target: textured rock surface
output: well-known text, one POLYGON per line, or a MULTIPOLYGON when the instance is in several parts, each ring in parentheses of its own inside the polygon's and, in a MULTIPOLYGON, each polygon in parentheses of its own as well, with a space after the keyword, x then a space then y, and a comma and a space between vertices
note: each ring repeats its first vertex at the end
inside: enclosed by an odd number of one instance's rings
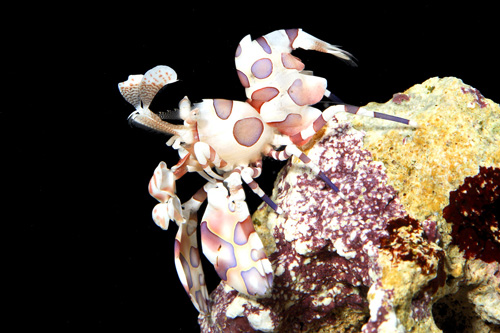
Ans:
POLYGON ((484 256, 477 248, 483 246, 498 246, 498 200, 500 157, 500 107, 456 78, 432 78, 401 93, 385 104, 368 104, 369 109, 416 120, 420 125, 417 130, 381 120, 340 115, 337 124, 333 121, 307 153, 348 196, 348 201, 344 202, 298 160, 290 161, 279 175, 275 187, 273 198, 286 213, 279 216, 263 207, 254 214, 254 221, 268 252, 275 271, 274 289, 268 298, 254 299, 241 295, 222 283, 212 294, 214 302, 211 316, 199 320, 203 332, 242 331, 285 332, 387 332, 492 331, 500 329, 500 268, 495 256, 484 256), (463 208, 464 182, 477 185, 475 200, 489 199, 488 204, 463 208), (445 219, 442 212, 449 205, 459 212, 457 222, 445 219), (463 199, 450 201, 450 194, 458 190, 463 199), (477 240, 487 234, 489 243, 477 240), (489 167, 488 175, 478 175, 489 167))
POLYGON ((401 94, 396 94, 392 100, 384 104, 370 103, 365 107, 368 109, 397 115, 415 120, 421 125, 417 131, 387 122, 345 115, 345 119, 352 122, 354 127, 365 131, 364 148, 371 152, 375 160, 383 162, 391 185, 398 190, 401 201, 410 215, 419 220, 423 220, 437 212, 441 212, 448 203, 449 192, 458 188, 466 177, 478 175, 479 166, 500 166, 500 150, 498 142, 500 134, 500 107, 492 101, 485 98, 475 89, 464 84, 461 80, 454 78, 432 78, 414 86, 401 94), (397 95, 406 95, 408 100, 401 99, 397 95))
MULTIPOLYGON (((443 265, 446 283, 433 297, 430 303, 439 302, 434 310, 437 326, 428 320, 429 324, 422 324, 422 320, 405 322, 406 330, 424 331, 438 328, 448 331, 481 331, 485 332, 499 330, 500 310, 500 272, 497 249, 500 245, 498 226, 500 217, 499 204, 500 181, 498 174, 500 166, 500 106, 482 95, 477 89, 466 85, 457 78, 432 78, 400 94, 396 94, 392 100, 384 104, 371 103, 366 107, 372 110, 400 115, 417 121, 422 126, 416 131, 395 128, 388 124, 369 119, 361 119, 345 115, 346 121, 352 121, 353 126, 365 131, 364 148, 370 151, 374 159, 384 163, 389 182, 396 190, 403 206, 410 216, 420 221, 433 220, 442 238, 438 243, 444 254, 443 265), (478 188, 485 188, 485 193, 476 194, 468 188, 463 188, 463 184, 474 183, 473 179, 488 179, 491 186, 482 181, 478 188), (444 219, 443 210, 450 210, 451 206, 462 214, 465 219, 444 219), (496 258, 484 258, 489 264, 474 259, 476 253, 492 253, 496 258), (450 204, 450 198, 461 197, 453 194, 461 188, 465 190, 460 201, 450 204), (471 209, 471 202, 480 202, 475 209, 471 209), (481 215, 477 207, 486 207, 481 215), (484 176, 487 167, 492 175, 484 176), (487 252, 489 239, 492 249, 487 252), (478 233, 482 242, 478 247, 478 233), (443 316, 445 312, 454 316, 443 316), (485 313, 494 313, 493 317, 485 313)), ((407 313, 401 310, 398 317, 404 318, 407 313)), ((394 282, 395 291, 402 284, 394 282)))

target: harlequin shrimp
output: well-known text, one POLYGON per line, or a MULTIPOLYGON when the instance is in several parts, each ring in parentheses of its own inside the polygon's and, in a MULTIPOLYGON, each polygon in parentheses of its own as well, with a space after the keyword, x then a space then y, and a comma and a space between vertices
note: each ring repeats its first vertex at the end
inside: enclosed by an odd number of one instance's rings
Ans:
POLYGON ((362 108, 341 104, 331 106, 322 111, 312 106, 325 97, 337 100, 326 88, 326 79, 308 74, 303 63, 290 53, 297 48, 326 52, 346 61, 353 61, 350 54, 299 29, 275 31, 252 41, 248 35, 239 44, 235 57, 237 73, 248 97, 246 102, 221 99, 206 99, 192 105, 187 96, 180 101, 178 113, 183 125, 170 124, 148 108, 161 87, 178 81, 176 72, 168 66, 158 66, 141 75, 132 75, 118 86, 122 95, 135 109, 128 119, 133 124, 171 135, 166 144, 179 152, 180 160, 170 170, 164 162, 159 163, 149 184, 149 193, 160 202, 153 209, 153 221, 163 229, 168 229, 170 219, 179 226, 175 242, 175 264, 180 280, 195 306, 202 315, 208 313, 210 304, 199 253, 196 235, 198 224, 197 212, 206 199, 207 207, 199 225, 204 254, 213 265, 220 278, 237 291, 253 296, 264 296, 271 291, 273 280, 273 269, 264 251, 262 243, 253 226, 245 199, 243 181, 279 215, 282 211, 262 190, 255 180, 262 173, 262 158, 266 156, 279 160, 285 160, 295 155, 344 199, 342 192, 298 147, 303 145, 337 113, 347 112, 395 121, 414 126, 414 122, 402 118, 371 112, 362 108), (182 205, 176 194, 176 181, 189 172, 197 172, 208 182, 182 205))

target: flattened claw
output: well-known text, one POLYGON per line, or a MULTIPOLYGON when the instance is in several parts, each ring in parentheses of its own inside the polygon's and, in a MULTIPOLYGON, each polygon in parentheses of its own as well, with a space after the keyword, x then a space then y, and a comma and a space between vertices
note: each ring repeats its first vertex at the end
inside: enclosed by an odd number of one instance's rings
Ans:
POLYGON ((176 221, 178 224, 183 222, 182 210, 179 198, 175 196, 168 199, 167 203, 160 203, 155 206, 152 212, 152 216, 154 221, 158 226, 164 230, 167 230, 169 225, 170 220, 176 221))
POLYGON ((152 212, 152 216, 154 221, 158 226, 164 230, 167 230, 169 225, 170 217, 168 213, 168 205, 164 203, 158 203, 154 208, 152 212))
POLYGON ((183 222, 182 209, 180 201, 175 192, 175 177, 174 172, 167 168, 166 162, 160 162, 155 171, 153 176, 150 181, 148 189, 151 195, 160 202, 160 203, 155 206, 152 213, 153 219, 158 226, 165 230, 169 227, 169 220, 174 220, 179 224, 183 222))
POLYGON ((175 196, 175 180, 174 173, 167 167, 166 163, 161 161, 155 170, 153 176, 150 181, 148 190, 151 196, 164 204, 170 197, 175 196))
POLYGON ((170 170, 164 162, 160 162, 154 173, 149 184, 149 193, 160 202, 153 210, 153 219, 158 226, 165 230, 169 227, 169 220, 173 220, 178 224, 179 228, 176 236, 174 252, 175 254, 175 264, 178 275, 181 282, 197 310, 204 314, 208 312, 209 302, 209 298, 199 253, 196 234, 197 226, 197 209, 203 200, 197 201, 194 197, 195 204, 187 205, 192 208, 187 209, 184 216, 182 207, 179 199, 175 193, 175 176, 174 171, 170 170))
POLYGON ((253 226, 246 203, 242 201, 238 201, 232 206, 229 200, 227 190, 221 183, 208 191, 208 205, 200 225, 204 254, 214 266, 220 278, 225 281, 232 287, 240 292, 250 295, 264 295, 272 288, 273 278, 273 272, 271 264, 268 259, 261 241, 253 226))
POLYGON ((175 254, 175 264, 178 275, 181 282, 197 310, 204 314, 208 312, 209 302, 209 298, 199 253, 196 234, 197 226, 197 209, 203 200, 202 195, 193 199, 195 203, 191 202, 184 215, 179 198, 175 195, 175 176, 174 171, 170 170, 164 162, 160 162, 154 173, 149 184, 149 193, 160 202, 153 210, 153 219, 158 226, 165 230, 169 227, 169 220, 173 220, 178 224, 179 228, 176 236, 174 252, 175 254))

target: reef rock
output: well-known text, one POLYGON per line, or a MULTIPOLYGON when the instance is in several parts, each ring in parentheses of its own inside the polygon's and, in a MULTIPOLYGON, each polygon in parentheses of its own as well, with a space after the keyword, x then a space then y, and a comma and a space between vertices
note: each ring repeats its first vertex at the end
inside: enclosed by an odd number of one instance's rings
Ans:
POLYGON ((487 332, 500 329, 499 209, 500 183, 500 107, 456 78, 432 78, 399 94, 385 104, 370 103, 365 108, 415 120, 420 125, 417 129, 378 119, 340 115, 325 128, 308 148, 308 155, 340 189, 348 199, 343 200, 296 158, 288 162, 276 179, 273 200, 286 212, 278 216, 266 206, 261 206, 252 218, 264 243, 275 272, 274 287, 268 298, 253 298, 241 295, 222 282, 212 294, 212 313, 198 319, 203 332, 413 332, 447 332, 464 331, 487 332))

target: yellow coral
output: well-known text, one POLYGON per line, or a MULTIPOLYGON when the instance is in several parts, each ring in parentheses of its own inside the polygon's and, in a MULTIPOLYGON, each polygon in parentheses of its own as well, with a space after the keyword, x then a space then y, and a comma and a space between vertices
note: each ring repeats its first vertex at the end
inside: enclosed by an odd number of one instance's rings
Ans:
POLYGON ((368 110, 396 115, 417 121, 421 127, 414 129, 376 119, 356 118, 346 115, 356 128, 365 130, 364 148, 372 152, 374 159, 383 162, 386 167, 390 184, 399 192, 401 201, 409 213, 415 218, 422 220, 432 215, 439 215, 448 202, 448 193, 458 187, 464 178, 477 174, 480 166, 500 166, 500 107, 492 101, 484 98, 474 89, 464 84, 461 80, 454 78, 431 78, 423 83, 415 86, 404 92, 410 99, 397 104, 390 101, 384 104, 371 103, 366 106, 368 110), (479 95, 484 107, 478 102, 479 95))

